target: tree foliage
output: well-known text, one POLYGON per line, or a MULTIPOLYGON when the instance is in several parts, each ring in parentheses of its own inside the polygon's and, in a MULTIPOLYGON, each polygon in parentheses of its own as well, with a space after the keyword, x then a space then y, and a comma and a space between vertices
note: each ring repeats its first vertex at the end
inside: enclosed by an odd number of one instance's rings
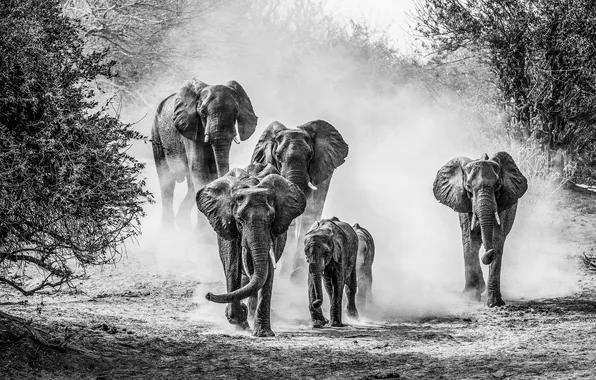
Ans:
POLYGON ((497 2, 485 0, 420 0, 416 6, 417 29, 429 42, 429 47, 437 54, 436 59, 440 60, 463 49, 472 53, 490 68, 500 96, 500 106, 512 116, 508 128, 513 136, 522 139, 536 138, 546 150, 564 149, 579 162, 577 177, 590 182, 596 181, 596 176, 589 172, 596 162, 593 146, 596 141, 596 87, 593 82, 596 75, 596 3, 586 0, 510 0, 497 2))
POLYGON ((144 215, 142 205, 150 199, 150 194, 143 189, 144 182, 136 178, 144 166, 125 153, 130 141, 142 137, 116 118, 108 115, 105 108, 95 103, 92 81, 101 77, 109 77, 113 62, 104 62, 105 52, 85 54, 80 24, 63 16, 58 1, 32 0, 8 0, 0 3, 0 28, 3 32, 0 38, 0 167, 0 283, 8 284, 27 295, 49 286, 56 287, 81 277, 85 266, 112 262, 121 250, 123 241, 138 234, 140 217, 144 215), (37 270, 42 277, 28 277, 37 270))
MULTIPOLYGON (((132 95, 140 100, 141 95, 134 89, 139 82, 148 81, 167 67, 175 64, 177 57, 189 53, 167 39, 170 31, 189 22, 200 23, 203 17, 218 5, 219 0, 61 0, 64 14, 79 20, 85 28, 84 36, 87 49, 98 50, 109 48, 109 57, 116 61, 115 69, 119 75, 107 83, 103 83, 105 88, 108 85, 124 91, 124 95, 132 95)), ((201 50, 197 45, 197 53, 201 50)))

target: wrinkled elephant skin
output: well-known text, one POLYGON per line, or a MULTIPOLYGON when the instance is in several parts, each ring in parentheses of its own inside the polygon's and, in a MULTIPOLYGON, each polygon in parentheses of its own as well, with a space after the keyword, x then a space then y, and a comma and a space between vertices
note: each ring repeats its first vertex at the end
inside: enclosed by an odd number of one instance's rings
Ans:
POLYGON ((256 163, 270 164, 276 167, 280 174, 300 188, 306 196, 307 204, 304 214, 297 218, 294 225, 289 230, 284 264, 280 270, 287 272, 292 269, 292 282, 299 285, 303 284, 306 279, 306 264, 304 260, 304 237, 306 232, 315 221, 320 219, 332 176, 336 168, 343 164, 348 154, 348 146, 337 129, 325 121, 321 120, 316 120, 301 125, 296 128, 287 128, 279 122, 274 122, 269 125, 262 134, 253 152, 251 162, 256 163))
POLYGON ((321 307, 323 300, 322 287, 321 282, 323 281, 330 300, 330 323, 332 327, 342 327, 342 302, 344 287, 347 299, 347 313, 351 318, 358 319, 358 313, 355 301, 357 286, 356 264, 358 251, 358 237, 350 225, 334 217, 316 222, 306 234, 304 243, 306 260, 309 264, 308 283, 309 309, 313 328, 319 328, 324 326, 329 322, 323 315, 321 307))
POLYGON ((303 193, 293 184, 278 174, 275 168, 270 165, 251 164, 245 169, 234 169, 224 176, 210 183, 197 192, 196 201, 199 211, 205 215, 218 236, 218 247, 226 278, 227 294, 207 294, 206 298, 212 302, 229 304, 225 311, 229 322, 244 327, 248 327, 247 313, 255 316, 254 335, 259 337, 274 336, 270 322, 270 307, 274 273, 276 264, 282 255, 286 240, 287 230, 292 220, 304 211, 306 200, 303 193), (249 297, 249 312, 241 301, 249 297))
POLYGON ((478 160, 472 160, 466 157, 459 157, 451 160, 438 171, 433 186, 433 191, 436 199, 459 213, 459 217, 464 251, 465 273, 465 287, 463 293, 465 297, 479 301, 482 293, 486 287, 478 255, 480 245, 484 246, 485 253, 482 258, 483 264, 490 265, 489 270, 486 305, 490 307, 504 305, 500 289, 500 279, 501 265, 505 240, 511 230, 515 217, 518 199, 522 197, 527 189, 527 181, 509 154, 505 152, 499 152, 489 159, 486 154, 478 160))
POLYGON ((224 85, 211 86, 193 79, 185 82, 177 92, 169 96, 159 104, 151 132, 153 153, 160 185, 162 206, 162 224, 166 227, 171 227, 174 221, 173 198, 175 183, 187 180, 187 193, 179 208, 177 217, 183 225, 190 222, 189 216, 194 200, 196 190, 228 172, 229 168, 229 154, 232 141, 239 142, 248 138, 253 134, 256 127, 257 119, 247 94, 239 83, 231 81, 224 85))

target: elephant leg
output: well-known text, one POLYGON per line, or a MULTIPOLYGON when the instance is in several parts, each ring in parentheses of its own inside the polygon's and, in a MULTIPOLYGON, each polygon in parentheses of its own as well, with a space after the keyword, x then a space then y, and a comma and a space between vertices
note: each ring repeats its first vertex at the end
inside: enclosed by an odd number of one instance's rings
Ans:
POLYGON ((471 300, 480 301, 481 294, 485 289, 486 285, 483 276, 479 258, 479 251, 482 241, 479 228, 473 231, 470 230, 471 214, 461 213, 459 215, 461 227, 465 269, 465 286, 462 293, 464 297, 471 300))
POLYGON ((506 304, 502 299, 500 288, 500 277, 502 257, 502 248, 498 252, 494 260, 490 265, 489 270, 487 297, 486 305, 489 307, 502 306, 506 304))
POLYGON ((304 240, 306 232, 308 231, 315 221, 314 216, 312 215, 306 215, 306 210, 305 213, 296 219, 297 225, 297 229, 295 247, 295 251, 292 256, 293 258, 292 263, 292 267, 293 271, 300 270, 306 273, 305 269, 307 266, 304 251, 304 240))
POLYGON ((292 263, 292 280, 299 284, 303 284, 306 277, 306 268, 307 266, 304 253, 304 242, 305 236, 308 231, 315 222, 321 219, 322 214, 326 197, 328 192, 331 178, 316 186, 319 188, 310 192, 307 196, 307 202, 305 211, 300 217, 295 219, 297 231, 296 234, 296 240, 292 245, 288 244, 289 249, 287 253, 291 253, 292 263))
POLYGON ((263 287, 259 290, 258 299, 258 303, 256 309, 256 316, 254 324, 254 331, 253 335, 257 337, 271 337, 275 336, 274 332, 271 329, 270 319, 272 287, 273 286, 274 272, 273 264, 269 259, 269 264, 268 277, 263 287))
POLYGON ((189 174, 186 178, 187 188, 187 192, 185 197, 179 206, 177 215, 175 216, 180 225, 186 226, 190 221, 190 214, 195 202, 196 193, 194 185, 189 174))
MULTIPOLYGON (((202 148, 194 146, 187 146, 188 164, 188 168, 189 170, 187 180, 190 179, 188 182, 189 191, 192 185, 192 194, 187 196, 191 197, 194 205, 196 192, 204 186, 218 178, 217 173, 213 171, 213 167, 214 163, 210 163, 211 157, 211 152, 201 150, 202 148)), ((201 213, 197 213, 197 226, 196 228, 199 232, 211 230, 206 216, 201 213)), ((211 150, 211 147, 206 147, 210 150, 211 150)))
MULTIPOLYGON (((247 299, 248 313, 249 318, 254 320, 256 311, 258 298, 257 295, 253 295, 247 299)), ((243 274, 242 273, 241 280, 241 287, 245 286, 249 283, 250 279, 247 275, 243 274)))
MULTIPOLYGON (((239 241, 228 241, 218 237, 218 243, 220 256, 224 269, 226 280, 226 285, 228 293, 240 288, 241 284, 242 269, 241 262, 241 249, 239 241)), ((230 323, 238 326, 243 329, 248 329, 249 325, 247 321, 248 313, 248 307, 239 301, 227 305, 225 313, 227 318, 230 323)))
POLYGON ((357 283, 356 302, 359 307, 369 307, 372 302, 372 272, 371 267, 367 269, 363 268, 357 272, 361 274, 357 278, 357 283))
POLYGON ((512 214, 507 213, 504 218, 502 226, 495 226, 493 234, 493 244, 495 248, 496 254, 494 261, 490 264, 489 269, 488 281, 487 298, 486 304, 488 307, 501 306, 506 305, 502 298, 500 290, 500 279, 501 267, 505 237, 504 234, 504 230, 507 226, 508 222, 510 230, 515 214, 515 209, 513 209, 512 214))
POLYGON ((173 203, 174 190, 176 182, 168 172, 164 169, 158 167, 158 177, 160 186, 162 209, 162 227, 171 228, 173 225, 174 220, 173 203))
POLYGON ((301 286, 306 281, 307 265, 304 252, 304 242, 306 233, 315 222, 314 215, 306 215, 306 210, 305 213, 298 218, 295 219, 296 225, 296 231, 294 237, 295 241, 287 243, 288 250, 288 254, 291 259, 292 270, 291 281, 294 285, 301 286))
POLYGON ((345 286, 346 295, 347 299, 347 314, 350 318, 357 319, 359 317, 357 309, 355 300, 357 291, 357 277, 355 267, 351 273, 348 277, 345 286))
POLYGON ((334 273, 331 279, 332 283, 332 293, 330 305, 330 318, 332 327, 343 327, 342 318, 342 300, 345 283, 340 273, 334 273))
MULTIPOLYGON (((300 218, 300 216, 293 220, 290 225, 287 232, 287 236, 284 247, 281 262, 281 267, 279 270, 280 275, 292 274, 293 264, 293 259, 297 245, 297 222, 300 218)), ((303 286, 304 282, 300 283, 298 277, 294 278, 292 275, 291 279, 294 284, 298 286, 303 286)), ((304 255, 304 252, 301 253, 304 255)))
MULTIPOLYGON (((308 273, 308 292, 309 306, 309 310, 314 328, 319 328, 325 326, 329 322, 323 315, 321 306, 317 307, 318 308, 313 307, 313 303, 317 297, 316 294, 315 281, 315 277, 310 273, 308 273)), ((323 280, 326 285, 327 283, 327 276, 323 274, 323 280)))

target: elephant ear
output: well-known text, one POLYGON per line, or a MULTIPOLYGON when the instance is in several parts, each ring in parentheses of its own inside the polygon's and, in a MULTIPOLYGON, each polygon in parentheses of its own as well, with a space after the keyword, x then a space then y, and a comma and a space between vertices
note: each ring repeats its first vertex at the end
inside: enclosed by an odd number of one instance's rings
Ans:
POLYGON ((464 186, 465 176, 463 166, 472 160, 466 157, 459 157, 449 161, 438 171, 433 184, 433 192, 436 199, 441 203, 448 206, 457 212, 464 213, 472 212, 472 205, 471 201, 467 195, 464 186))
POLYGON ((281 132, 288 129, 284 125, 277 121, 274 121, 264 130, 254 149, 253 154, 251 160, 252 163, 269 164, 275 165, 273 157, 273 148, 275 137, 281 132))
POLYGON ((348 145, 343 139, 340 133, 330 124, 322 120, 316 120, 304 124, 298 127, 308 132, 314 142, 314 153, 309 168, 309 174, 312 184, 316 186, 331 177, 334 170, 338 167, 343 164, 348 154, 348 145))
POLYGON ((500 175, 502 186, 496 201, 499 211, 506 210, 515 204, 524 194, 527 190, 528 187, 527 180, 521 172, 513 159, 507 152, 498 152, 490 159, 500 164, 500 175))
POLYGON ((275 201, 275 211, 276 215, 271 227, 272 234, 278 235, 286 232, 290 224, 293 220, 304 212, 306 205, 306 199, 302 191, 295 185, 278 174, 269 174, 260 182, 259 187, 269 188, 273 190, 275 201))
POLYGON ((232 189, 238 181, 233 175, 227 175, 210 183, 199 190, 196 196, 196 203, 198 208, 207 218, 210 224, 218 235, 225 240, 235 240, 239 235, 234 222, 232 208, 232 189))
POLYGON ((258 118, 254 112, 250 99, 241 85, 233 80, 228 82, 225 84, 236 92, 236 100, 239 106, 239 112, 237 120, 238 126, 238 133, 242 141, 247 140, 255 131, 258 118))
POLYGON ((175 95, 174 102, 173 122, 176 129, 185 137, 191 140, 197 140, 199 133, 199 131, 203 129, 201 119, 197 112, 197 108, 201 92, 208 85, 195 79, 193 79, 185 82, 175 95))

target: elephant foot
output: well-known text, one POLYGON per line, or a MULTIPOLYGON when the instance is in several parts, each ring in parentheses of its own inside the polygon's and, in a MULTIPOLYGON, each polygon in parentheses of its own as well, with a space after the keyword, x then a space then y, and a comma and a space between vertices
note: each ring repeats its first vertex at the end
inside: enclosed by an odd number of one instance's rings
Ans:
POLYGON ((337 321, 333 321, 332 323, 331 321, 331 327, 345 327, 346 325, 341 322, 337 321))
POLYGON ((322 319, 312 319, 312 326, 314 329, 318 328, 322 328, 327 325, 329 321, 327 319, 323 317, 322 319))
POLYGON ((474 301, 478 302, 481 301, 481 295, 482 291, 476 287, 465 287, 463 291, 462 292, 462 298, 468 301, 474 301))
POLYGON ((245 331, 250 329, 250 325, 249 325, 248 321, 242 321, 244 322, 237 323, 233 323, 237 330, 245 331))
POLYGON ((225 314, 230 324, 235 325, 242 329, 246 329, 250 328, 247 320, 248 314, 248 307, 242 303, 234 307, 230 303, 226 307, 225 314))
POLYGON ((356 307, 355 306, 353 307, 348 307, 347 310, 347 315, 351 318, 355 320, 358 320, 359 318, 359 314, 356 307))
POLYGON ((253 331, 253 336, 258 337, 274 337, 275 333, 271 330, 270 326, 264 326, 256 324, 255 323, 254 333, 253 331))
POLYGON ((504 306, 505 304, 500 295, 489 295, 487 298, 486 305, 489 307, 497 307, 504 306))

